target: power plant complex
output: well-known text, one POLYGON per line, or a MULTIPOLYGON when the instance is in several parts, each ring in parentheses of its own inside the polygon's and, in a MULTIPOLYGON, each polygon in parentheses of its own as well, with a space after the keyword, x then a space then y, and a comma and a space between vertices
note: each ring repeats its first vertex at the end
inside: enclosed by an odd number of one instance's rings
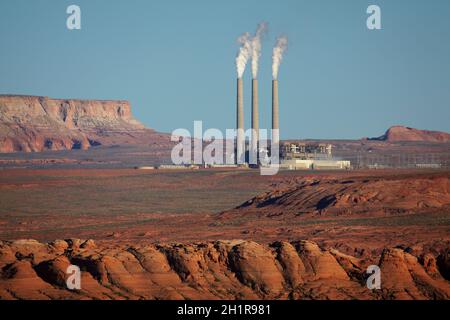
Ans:
POLYGON ((332 156, 332 145, 321 144, 287 143, 280 144, 279 88, 278 73, 283 54, 287 47, 287 37, 279 37, 273 50, 272 62, 272 116, 271 145, 276 148, 261 148, 260 142, 258 82, 257 78, 259 58, 261 54, 261 40, 267 25, 263 23, 258 26, 256 34, 252 39, 248 33, 244 33, 238 40, 241 45, 236 60, 236 64, 238 77, 237 82, 236 133, 235 158, 236 164, 241 165, 259 166, 268 164, 268 155, 272 160, 276 158, 277 162, 270 165, 277 165, 281 168, 293 170, 332 169, 351 169, 350 161, 340 160, 334 160, 332 156), (252 59, 252 85, 251 130, 250 141, 246 141, 244 123, 244 85, 243 76, 247 62, 252 59), (270 153, 277 149, 278 157, 270 153))

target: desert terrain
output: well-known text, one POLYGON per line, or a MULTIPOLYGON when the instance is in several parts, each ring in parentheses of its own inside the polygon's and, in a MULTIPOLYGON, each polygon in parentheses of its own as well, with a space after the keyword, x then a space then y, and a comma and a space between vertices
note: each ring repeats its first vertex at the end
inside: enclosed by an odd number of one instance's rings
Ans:
POLYGON ((64 170, 3 169, 0 176, 0 240, 0 262, 1 266, 0 297, 4 299, 238 299, 448 299, 450 294, 449 275, 450 221, 450 172, 441 170, 360 170, 341 172, 319 172, 283 171, 272 177, 260 176, 258 170, 202 170, 192 171, 105 169, 64 170), (64 269, 71 263, 81 266, 86 287, 76 292, 65 290, 64 269), (385 277, 382 291, 370 291, 365 286, 365 268, 372 264, 379 265, 385 277), (24 287, 25 281, 32 281, 33 285, 24 287))
POLYGON ((332 144, 334 158, 350 160, 353 171, 282 171, 274 176, 261 176, 259 169, 138 170, 133 169, 171 163, 170 155, 174 142, 170 142, 170 135, 147 128, 132 116, 131 107, 127 101, 62 99, 32 96, 0 95, 0 299, 270 299, 342 299, 383 300, 388 299, 449 300, 450 293, 450 134, 394 125, 381 137, 355 140, 303 140, 299 142, 332 144), (77 265, 82 271, 81 290, 69 290, 66 285, 68 265, 77 265), (366 287, 367 266, 380 266, 382 283, 381 290, 371 290, 366 287))

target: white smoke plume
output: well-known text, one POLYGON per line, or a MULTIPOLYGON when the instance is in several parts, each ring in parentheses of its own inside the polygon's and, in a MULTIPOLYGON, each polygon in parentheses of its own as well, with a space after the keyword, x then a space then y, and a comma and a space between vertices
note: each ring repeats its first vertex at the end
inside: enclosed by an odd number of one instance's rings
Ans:
POLYGON ((255 35, 252 40, 252 73, 253 79, 256 79, 257 77, 259 65, 259 60, 261 56, 261 42, 263 38, 266 34, 268 29, 268 24, 265 22, 261 22, 258 26, 255 35))
POLYGON ((238 52, 236 59, 236 64, 237 74, 239 79, 242 78, 244 72, 246 67, 246 65, 251 55, 252 51, 252 40, 250 34, 247 32, 243 34, 238 38, 238 42, 241 46, 238 52))
POLYGON ((273 78, 275 81, 278 77, 279 68, 282 60, 284 51, 287 49, 288 44, 288 40, 287 36, 281 36, 277 38, 277 41, 275 46, 273 50, 273 57, 272 72, 273 78))

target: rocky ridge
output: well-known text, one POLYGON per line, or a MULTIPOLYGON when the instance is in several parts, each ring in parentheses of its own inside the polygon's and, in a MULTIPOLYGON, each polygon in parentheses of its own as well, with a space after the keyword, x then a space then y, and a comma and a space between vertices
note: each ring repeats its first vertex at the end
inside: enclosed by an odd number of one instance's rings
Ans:
POLYGON ((236 240, 186 244, 117 245, 113 244, 97 244, 91 240, 70 239, 44 243, 31 240, 21 240, 10 242, 0 242, 0 299, 365 299, 450 299, 449 273, 449 249, 436 256, 429 253, 415 256, 399 248, 386 248, 381 255, 363 259, 344 254, 334 249, 324 250, 311 241, 277 242, 265 245, 250 241, 236 240), (381 268, 382 290, 370 290, 366 287, 367 267, 374 264, 381 268), (81 268, 81 290, 70 291, 66 287, 67 267, 72 264, 81 268))
POLYGON ((450 212, 450 175, 445 173, 427 175, 407 176, 400 175, 388 177, 360 177, 356 176, 352 178, 340 179, 325 176, 317 177, 298 178, 276 185, 269 191, 261 194, 247 201, 237 208, 222 213, 220 217, 227 218, 249 215, 254 215, 272 217, 282 216, 286 217, 299 216, 329 215, 333 216, 348 215, 388 215, 421 213, 441 211, 450 212))

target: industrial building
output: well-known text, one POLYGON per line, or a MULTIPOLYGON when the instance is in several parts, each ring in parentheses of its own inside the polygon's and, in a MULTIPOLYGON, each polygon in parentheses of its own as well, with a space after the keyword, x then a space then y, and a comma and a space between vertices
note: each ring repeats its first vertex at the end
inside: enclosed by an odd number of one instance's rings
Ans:
POLYGON ((281 161, 280 166, 282 169, 297 170, 347 170, 351 168, 351 164, 350 161, 333 159, 332 152, 332 144, 318 144, 296 143, 283 143, 280 149, 280 157, 281 161))
POLYGON ((283 143, 280 147, 280 158, 287 160, 300 159, 304 160, 313 159, 325 159, 329 160, 332 159, 332 144, 318 144, 296 143, 283 143))
POLYGON ((281 160, 280 167, 281 169, 296 170, 347 170, 351 169, 351 165, 350 161, 342 160, 324 160, 312 159, 308 160, 294 159, 288 160, 281 160))

